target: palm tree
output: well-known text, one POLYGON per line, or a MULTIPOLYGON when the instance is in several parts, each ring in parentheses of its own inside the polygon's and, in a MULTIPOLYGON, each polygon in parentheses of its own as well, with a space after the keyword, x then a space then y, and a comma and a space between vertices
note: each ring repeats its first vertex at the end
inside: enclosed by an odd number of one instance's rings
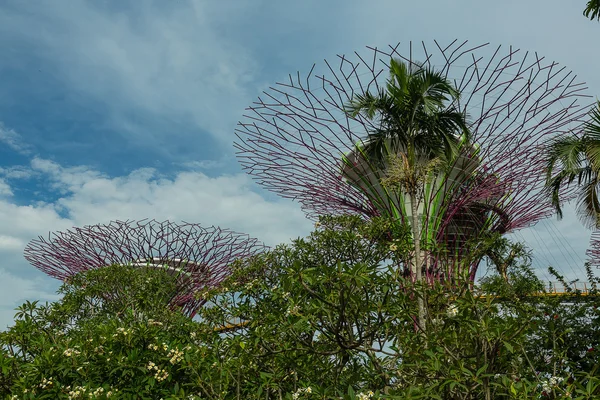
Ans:
POLYGON ((583 137, 574 137, 558 138, 549 144, 548 150, 549 156, 547 166, 547 174, 546 185, 553 204, 557 212, 559 219, 563 217, 559 194, 562 186, 572 184, 576 179, 580 189, 577 201, 577 212, 583 224, 591 228, 600 229, 600 203, 599 199, 600 169, 600 100, 597 105, 590 113, 591 120, 585 123, 583 137), (559 172, 554 175, 556 168, 560 167, 559 172))
MULTIPOLYGON (((345 111, 350 117, 356 118, 359 114, 372 121, 376 127, 373 132, 369 132, 363 151, 364 157, 382 169, 390 162, 390 157, 399 154, 399 161, 394 164, 402 168, 401 177, 397 184, 408 197, 411 204, 411 224, 414 248, 412 271, 417 281, 422 281, 421 236, 418 213, 418 205, 426 180, 425 175, 430 175, 431 171, 456 159, 461 143, 469 142, 470 137, 465 114, 445 104, 459 99, 460 94, 443 74, 423 65, 415 64, 408 65, 400 60, 390 59, 390 76, 386 84, 377 94, 367 93, 355 96, 346 104, 345 111)), ((423 328, 425 323, 422 299, 419 299, 419 323, 423 328)))

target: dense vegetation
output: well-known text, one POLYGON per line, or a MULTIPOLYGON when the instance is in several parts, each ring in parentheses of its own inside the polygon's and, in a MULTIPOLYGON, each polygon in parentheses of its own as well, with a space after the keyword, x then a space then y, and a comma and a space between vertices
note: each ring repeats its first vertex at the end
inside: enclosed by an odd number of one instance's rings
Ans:
MULTIPOLYGON (((451 284, 422 287, 404 279, 394 266, 410 251, 407 241, 386 239, 393 226, 387 221, 362 222, 354 218, 323 219, 316 230, 308 237, 236 265, 234 274, 220 289, 201 293, 208 302, 194 321, 164 307, 174 290, 174 283, 161 271, 114 266, 77 276, 60 289, 63 299, 53 304, 26 303, 18 309, 14 326, 0 334, 0 395, 5 398, 90 399, 116 398, 121 399, 370 399, 479 399, 568 398, 591 399, 600 397, 600 315, 598 298, 574 294, 570 302, 560 302, 561 298, 535 296, 544 286, 528 268, 526 253, 517 261, 512 261, 503 277, 492 270, 477 288, 458 277, 451 284), (418 329, 417 296, 422 296, 426 306, 427 330, 418 329), (226 329, 228 321, 245 320, 242 326, 226 329)), ((401 230, 392 237, 404 238, 401 230)))

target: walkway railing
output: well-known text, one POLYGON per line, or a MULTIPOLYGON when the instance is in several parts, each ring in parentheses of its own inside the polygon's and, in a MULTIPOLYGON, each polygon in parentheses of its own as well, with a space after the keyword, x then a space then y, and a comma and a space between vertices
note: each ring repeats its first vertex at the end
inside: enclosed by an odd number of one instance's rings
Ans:
POLYGON ((592 286, 589 282, 575 282, 571 283, 567 288, 562 283, 558 282, 551 282, 547 288, 545 293, 540 293, 540 295, 552 296, 565 295, 569 295, 578 294, 582 296, 587 296, 591 294, 592 286))

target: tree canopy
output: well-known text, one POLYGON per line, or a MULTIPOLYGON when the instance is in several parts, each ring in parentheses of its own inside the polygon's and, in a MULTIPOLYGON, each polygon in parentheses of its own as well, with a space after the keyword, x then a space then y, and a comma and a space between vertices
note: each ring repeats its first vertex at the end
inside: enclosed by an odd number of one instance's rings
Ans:
MULTIPOLYGON (((112 266, 75 277, 61 288, 62 299, 52 304, 27 303, 18 309, 14 325, 0 335, 0 397, 18 399, 72 399, 81 398, 156 399, 450 399, 597 398, 600 394, 600 315, 598 297, 574 297, 570 305, 556 298, 537 296, 544 286, 531 271, 525 253, 513 255, 503 276, 492 271, 476 288, 467 280, 446 285, 425 285, 405 279, 394 266, 410 251, 409 243, 388 234, 397 225, 383 219, 366 222, 354 217, 323 218, 310 236, 236 264, 233 275, 220 287, 197 294, 208 301, 194 321, 165 306, 171 293, 169 276, 160 271, 112 266), (416 325, 417 307, 415 299, 423 295, 428 328, 423 334, 416 325)), ((511 252, 495 251, 495 259, 509 258, 511 252)))

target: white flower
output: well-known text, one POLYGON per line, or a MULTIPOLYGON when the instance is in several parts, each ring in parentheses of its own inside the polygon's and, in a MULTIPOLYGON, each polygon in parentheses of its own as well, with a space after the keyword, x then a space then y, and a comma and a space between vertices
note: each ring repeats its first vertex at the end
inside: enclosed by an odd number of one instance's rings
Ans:
POLYGON ((74 355, 79 355, 80 353, 81 352, 73 348, 67 348, 63 353, 66 357, 70 357, 74 355))
POLYGON ((169 375, 167 371, 163 369, 158 369, 154 376, 156 380, 160 382, 161 381, 166 380, 169 375))
POLYGON ((373 397, 374 395, 375 394, 371 391, 369 391, 365 393, 360 393, 357 395, 357 399, 360 400, 367 400, 373 397))
POLYGON ((458 313, 458 307, 454 304, 453 304, 449 306, 446 312, 448 317, 453 318, 451 317, 455 317, 458 313))

